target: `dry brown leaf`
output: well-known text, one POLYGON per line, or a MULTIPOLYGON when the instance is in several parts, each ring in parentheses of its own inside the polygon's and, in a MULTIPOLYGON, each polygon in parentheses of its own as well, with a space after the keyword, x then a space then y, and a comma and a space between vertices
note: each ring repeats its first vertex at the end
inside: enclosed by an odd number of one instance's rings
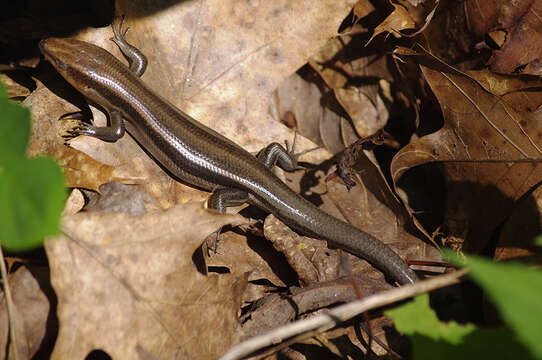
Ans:
MULTIPOLYGON (((494 76, 487 72, 476 72, 462 73, 427 55, 415 55, 409 50, 403 48, 403 54, 410 54, 423 65, 423 74, 440 103, 445 120, 444 128, 413 142, 402 149, 394 158, 391 166, 392 176, 396 185, 399 179, 409 169, 424 164, 437 162, 443 165, 447 194, 446 204, 440 204, 441 213, 440 225, 446 241, 450 240, 459 241, 458 247, 465 245, 465 249, 476 252, 484 248, 494 230, 510 212, 514 202, 541 180, 542 169, 538 164, 542 156, 542 127, 538 109, 542 102, 541 92, 529 92, 532 85, 526 81, 521 92, 514 88, 509 97, 495 95, 482 86, 476 79, 480 78, 485 84, 493 84, 504 81, 504 77, 494 76), (525 99, 532 107, 528 108, 507 101, 525 99)), ((409 210, 416 221, 415 212, 431 212, 437 209, 413 208, 409 206, 409 210)), ((418 227, 429 236, 436 228, 427 227, 417 222, 418 227)), ((426 182, 439 182, 440 177, 436 176, 426 182)), ((492 87, 501 90, 506 83, 501 83, 492 87)), ((409 200, 405 194, 402 199, 408 206, 409 200)))
POLYGON ((426 45, 432 53, 444 61, 463 70, 478 68, 489 65, 493 71, 507 74, 516 73, 540 75, 542 48, 539 41, 542 28, 539 14, 542 10, 542 2, 538 0, 520 0, 512 2, 505 0, 487 0, 482 3, 477 0, 468 0, 461 2, 444 2, 439 7, 438 12, 423 34, 427 41, 426 45))
POLYGON ((115 174, 115 169, 111 166, 95 161, 85 154, 70 148, 64 144, 64 140, 61 136, 70 124, 66 121, 58 121, 59 116, 78 110, 64 101, 58 101, 58 97, 49 90, 41 86, 26 98, 23 104, 31 109, 32 119, 31 136, 27 152, 29 156, 47 155, 52 157, 59 163, 66 177, 67 185, 92 189, 96 189, 105 182, 124 180, 115 174))
POLYGON ((394 9, 391 14, 378 25, 374 30, 373 34, 368 42, 370 42, 378 35, 382 33, 387 32, 391 34, 396 37, 401 37, 401 30, 409 29, 413 29, 417 26, 414 21, 410 15, 408 11, 404 6, 397 4, 391 3, 394 9))
POLYGON ((404 116, 404 107, 402 91, 403 85, 402 81, 397 81, 396 71, 389 57, 394 45, 388 39, 380 38, 364 46, 369 38, 371 23, 357 23, 340 37, 329 41, 318 53, 312 56, 309 64, 325 83, 326 86, 320 85, 325 97, 312 107, 323 104, 339 114, 334 125, 337 129, 333 129, 325 118, 320 123, 325 125, 326 132, 321 136, 324 144, 341 144, 342 147, 327 148, 333 150, 347 146, 360 137, 364 137, 372 135, 382 128, 388 122, 389 112, 401 109, 400 116, 404 116), (326 96, 332 89, 335 101, 326 101, 326 96), (351 125, 346 124, 340 116, 347 119, 351 125), (333 136, 339 136, 336 140, 333 136))
POLYGON ((269 294, 256 302, 242 318, 243 327, 240 335, 243 339, 260 334, 287 323, 300 315, 335 304, 351 301, 362 298, 390 289, 391 285, 370 278, 363 275, 356 274, 329 281, 324 281, 303 287, 290 287, 291 296, 286 297, 280 294, 269 294))
MULTIPOLYGON (((339 150, 361 137, 365 137, 373 134, 384 126, 388 119, 388 111, 379 93, 381 90, 380 81, 393 81, 392 77, 387 64, 387 47, 380 42, 360 48, 360 44, 365 43, 369 32, 358 24, 354 29, 360 33, 356 35, 344 35, 339 39, 331 39, 320 52, 311 57, 310 65, 319 75, 325 83, 333 92, 335 102, 328 101, 326 106, 332 109, 336 108, 335 112, 348 120, 353 126, 343 126, 343 122, 339 116, 335 116, 335 126, 339 131, 325 132, 321 135, 327 139, 324 143, 329 144, 341 143, 339 150), (331 138, 336 134, 340 135, 338 139, 331 138)), ((333 116, 328 118, 333 121, 333 116)), ((330 124, 326 122, 328 129, 330 124)))
MULTIPOLYGON (((328 182, 328 188, 330 197, 341 214, 352 225, 365 231, 387 244, 406 260, 441 261, 441 256, 435 247, 422 241, 419 234, 413 227, 408 214, 387 183, 383 174, 372 153, 367 151, 362 151, 355 166, 357 173, 356 181, 357 185, 348 191, 344 185, 334 182, 328 182)), ((381 276, 383 275, 376 270, 369 264, 364 262, 362 271, 381 276)))
POLYGON ((5 88, 9 98, 18 97, 28 96, 30 94, 30 90, 26 87, 22 85, 18 82, 14 80, 9 76, 5 73, 0 73, 0 80, 5 88))
MULTIPOLYGON (((355 1, 327 1, 311 3, 284 0, 258 3, 214 0, 203 4, 196 1, 184 1, 150 17, 133 19, 129 24, 132 28, 129 39, 145 53, 150 55, 148 72, 143 78, 147 84, 200 121, 254 152, 272 142, 293 138, 290 131, 276 123, 269 113, 272 93, 282 81, 306 62, 308 58, 330 38, 337 35, 337 30, 341 21, 349 12, 355 1)), ((147 11, 143 4, 130 1, 119 1, 119 8, 129 19, 132 15, 147 11)), ((300 150, 314 146, 306 140, 299 139, 300 150)), ((319 159, 324 154, 312 153, 306 158, 319 159)), ((114 48, 113 44, 107 44, 108 49, 114 48)))
MULTIPOLYGON (((275 93, 275 98, 273 110, 277 109, 275 117, 280 118, 288 111, 292 112, 295 115, 297 130, 300 134, 321 146, 324 144, 319 131, 319 125, 325 117, 335 115, 321 104, 322 93, 316 84, 306 81, 296 73, 286 78, 278 87, 275 93)), ((332 152, 334 148, 325 148, 332 152)))
MULTIPOLYGON (((424 44, 432 54, 449 64, 453 64, 462 70, 474 68, 473 66, 481 67, 487 59, 487 52, 475 50, 484 37, 473 34, 468 22, 469 16, 465 14, 465 6, 468 1, 462 2, 457 2, 443 1, 437 9, 435 16, 422 34, 426 42, 424 44)), ((485 9, 492 7, 492 1, 488 1, 481 7, 485 9)), ((472 1, 473 6, 477 4, 477 1, 472 1)))
MULTIPOLYGON (((242 234, 238 234, 234 232, 221 233, 216 252, 210 251, 209 258, 205 260, 208 267, 226 267, 233 276, 241 276, 248 273, 248 281, 264 280, 272 284, 277 287, 285 286, 284 279, 288 278, 286 269, 281 268, 284 264, 282 255, 274 251, 268 240, 264 238, 255 238, 242 234)), ((251 297, 245 297, 244 301, 252 301, 257 299, 251 297)), ((268 286, 263 286, 261 291, 267 290, 268 286)), ((249 295, 254 296, 255 292, 249 295)))
POLYGON ((341 271, 340 254, 338 250, 331 250, 327 248, 325 241, 315 239, 299 235, 285 225, 273 216, 268 216, 265 221, 264 226, 264 231, 265 235, 271 242, 277 251, 283 254, 289 264, 297 274, 299 281, 302 285, 307 285, 319 282, 334 280, 341 276, 341 271))
POLYGON ((468 21, 468 27, 472 30, 474 35, 480 38, 494 30, 504 31, 507 35, 500 49, 494 51, 488 64, 493 71, 501 73, 512 73, 516 72, 524 74, 542 75, 542 44, 540 40, 542 32, 542 22, 540 16, 542 12, 542 1, 536 0, 520 0, 512 2, 505 0, 494 0, 488 1, 481 7, 478 0, 465 1, 465 11, 468 21))
POLYGON ((542 247, 534 245, 534 239, 542 233, 542 189, 539 185, 529 196, 523 198, 514 206, 512 215, 506 221, 502 228, 496 247, 494 258, 496 260, 505 260, 519 258, 530 257, 534 255, 538 255, 538 263, 541 264, 542 254, 542 247))
POLYGON ((369 0, 360 0, 354 5, 353 10, 354 15, 358 18, 362 18, 368 15, 376 9, 374 7, 369 0))
MULTIPOLYGON (((49 313, 51 309, 50 299, 54 296, 48 280, 48 270, 43 267, 34 267, 30 271, 26 266, 22 266, 13 273, 9 275, 9 284, 13 301, 15 318, 10 320, 14 323, 17 333, 19 358, 29 358, 33 357, 44 343, 51 340, 46 338, 46 334, 48 323, 49 313)), ((7 349, 9 329, 8 314, 4 293, 2 292, 1 298, 0 325, 0 350, 2 354, 0 358, 14 358, 13 342, 10 342, 10 347, 9 352, 7 349)), ((53 335, 49 333, 49 338, 53 335)))
POLYGON ((385 126, 388 120, 389 113, 381 98, 378 94, 374 94, 372 99, 358 88, 350 87, 351 88, 337 89, 335 92, 337 99, 349 115, 352 120, 358 135, 363 138, 372 135, 385 126))
MULTIPOLYGON (((293 112, 296 116, 297 129, 300 134, 326 149, 331 153, 336 154, 344 149, 345 143, 349 143, 354 141, 358 138, 350 122, 346 121, 335 111, 328 106, 322 104, 322 98, 330 98, 330 96, 322 93, 318 86, 313 83, 304 80, 298 74, 294 74, 281 83, 276 93, 276 108, 278 114, 283 114, 287 111, 293 112)), ((311 70, 305 67, 310 72, 311 70)))
POLYGON ((62 227, 67 235, 45 242, 51 270, 51 280, 58 298, 58 314, 60 329, 52 359, 83 358, 93 349, 101 349, 114 358, 138 358, 138 352, 143 350, 157 358, 215 358, 231 345, 231 337, 237 325, 237 313, 246 278, 227 275, 204 275, 198 272, 193 262, 193 255, 205 237, 223 225, 242 221, 239 215, 218 215, 205 210, 201 203, 189 203, 161 211, 138 216, 116 213, 99 214, 81 213, 64 218, 62 227))

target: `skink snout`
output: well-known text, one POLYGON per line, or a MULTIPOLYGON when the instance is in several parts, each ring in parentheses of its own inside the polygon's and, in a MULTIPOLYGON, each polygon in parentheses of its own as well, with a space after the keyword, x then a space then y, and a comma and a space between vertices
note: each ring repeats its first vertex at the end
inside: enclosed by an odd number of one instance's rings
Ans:
POLYGON ((66 70, 67 69, 67 65, 58 58, 59 57, 54 56, 52 52, 48 43, 50 39, 44 39, 39 42, 39 46, 40 50, 47 60, 54 63, 55 66, 62 70, 66 70))

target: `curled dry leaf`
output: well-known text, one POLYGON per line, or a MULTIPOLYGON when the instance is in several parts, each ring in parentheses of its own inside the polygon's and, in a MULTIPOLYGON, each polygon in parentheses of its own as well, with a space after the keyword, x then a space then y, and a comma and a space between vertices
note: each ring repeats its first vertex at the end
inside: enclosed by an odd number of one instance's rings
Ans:
POLYGON ((242 319, 242 331, 241 340, 261 334, 267 331, 285 324, 302 314, 339 303, 344 303, 369 296, 381 291, 391 288, 391 286, 373 279, 360 275, 356 275, 320 282, 303 288, 295 287, 290 288, 292 294, 286 298, 278 294, 268 295, 255 303, 251 309, 242 319))
MULTIPOLYGON (((249 293, 244 296, 243 301, 248 302, 253 301, 262 296, 271 288, 275 289, 285 285, 284 281, 293 275, 284 267, 283 257, 273 249, 270 243, 265 239, 231 231, 221 232, 220 237, 216 251, 209 251, 208 258, 206 256, 206 263, 209 268, 227 268, 229 273, 235 276, 241 276, 248 273, 248 281, 253 282, 253 281, 264 280, 271 284, 268 286, 263 286, 257 284, 252 288, 248 289, 249 293)), ((253 285, 249 283, 249 288, 253 285)))
POLYGON ((386 31, 396 37, 401 37, 401 30, 409 29, 413 29, 417 26, 408 11, 403 5, 391 3, 394 9, 391 14, 378 25, 374 30, 373 34, 367 42, 370 42, 378 35, 386 31))
MULTIPOLYGON (((360 48, 360 43, 365 43, 369 32, 357 24, 354 28, 359 34, 351 35, 345 34, 339 39, 332 39, 316 54, 312 56, 309 64, 318 74, 328 87, 327 91, 332 90, 333 97, 323 104, 339 115, 322 120, 334 120, 332 124, 328 121, 320 122, 327 127, 321 127, 321 136, 325 145, 338 143, 342 146, 327 148, 334 153, 349 145, 359 137, 365 137, 373 134, 384 126, 388 119, 388 111, 379 93, 381 89, 374 79, 393 81, 387 63, 387 48, 380 42, 360 48), (336 130, 330 131, 330 125, 334 125, 336 130), (343 118, 348 118, 345 125, 343 118), (339 136, 336 140, 333 135, 339 136)), ((331 98, 330 94, 324 94, 325 97, 331 98)), ((320 102, 311 106, 321 106, 320 102)))
POLYGON ((301 283, 305 285, 328 280, 333 280, 339 277, 341 272, 340 253, 336 250, 331 250, 327 248, 325 241, 314 239, 308 237, 300 236, 277 219, 272 215, 267 217, 264 226, 264 231, 265 235, 272 243, 276 250, 284 254, 287 261, 297 274, 301 283))
POLYGON ((240 215, 218 215, 205 210, 201 203, 189 203, 166 210, 137 216, 118 213, 99 214, 81 213, 64 218, 62 226, 66 235, 46 242, 46 248, 51 270, 51 280, 58 298, 58 314, 60 329, 52 358, 84 358, 93 349, 101 349, 114 358, 137 358, 138 349, 142 349, 158 358, 215 358, 230 346, 233 332, 237 325, 237 313, 246 278, 227 275, 204 275, 198 272, 193 262, 193 255, 206 236, 223 225, 242 222, 240 215))
MULTIPOLYGON (((391 166, 392 176, 396 185, 406 171, 419 165, 438 162, 444 170, 442 175, 447 188, 446 203, 438 205, 444 212, 434 221, 444 234, 444 240, 455 239, 467 250, 477 252, 484 248, 496 227, 509 215, 514 202, 539 182, 542 176, 542 169, 539 164, 542 154, 542 127, 538 108, 542 103, 542 93, 529 91, 534 87, 539 87, 536 83, 524 80, 522 89, 518 84, 523 81, 516 78, 494 76, 486 71, 463 73, 426 54, 415 54, 406 49, 401 49, 405 60, 409 55, 420 63, 426 80, 440 103, 445 120, 443 129, 414 141, 402 149, 394 158, 391 166), (493 84, 486 88, 481 84, 493 84), (500 97, 497 93, 509 93, 500 97), (505 90, 510 83, 510 91, 505 90)), ((408 208, 419 228, 428 235, 437 229, 420 223, 414 215, 418 212, 430 213, 438 209, 408 208)), ((435 183, 442 180, 436 175, 426 181, 435 183)), ((403 200, 408 205, 410 200, 404 195, 403 200)))
POLYGON ((358 18, 362 18, 368 15, 375 10, 374 6, 372 5, 370 1, 364 0, 360 0, 354 5, 353 10, 354 15, 358 18))

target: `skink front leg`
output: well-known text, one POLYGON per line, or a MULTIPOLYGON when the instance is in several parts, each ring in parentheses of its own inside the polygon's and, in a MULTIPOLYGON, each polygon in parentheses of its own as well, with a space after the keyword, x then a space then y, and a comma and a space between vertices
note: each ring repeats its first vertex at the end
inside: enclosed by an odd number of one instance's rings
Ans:
POLYGON ((109 126, 99 127, 83 122, 75 116, 71 117, 64 117, 64 119, 74 118, 79 120, 79 123, 75 127, 68 131, 68 138, 72 138, 81 135, 91 136, 107 142, 115 142, 118 140, 124 135, 125 131, 124 123, 122 115, 118 110, 108 110, 110 124, 109 126))
POLYGON ((130 44, 126 41, 125 37, 129 30, 129 26, 123 29, 124 21, 124 15, 120 19, 116 18, 113 22, 111 26, 115 36, 111 39, 119 48, 128 61, 130 70, 135 73, 139 77, 141 77, 145 71, 148 63, 146 56, 138 49, 130 44))
MULTIPOLYGON (((108 110, 110 125, 105 127, 98 127, 81 121, 75 127, 68 131, 68 138, 72 138, 81 135, 91 136, 107 142, 115 142, 121 138, 125 132, 124 121, 121 113, 117 110, 108 110)), ((148 63, 145 55, 138 49, 127 42, 125 37, 130 28, 123 28, 124 22, 124 17, 113 20, 112 29, 115 36, 111 39, 119 48, 128 61, 130 70, 140 77, 145 71, 148 63)), ((68 119, 74 119, 81 120, 80 114, 75 113, 61 118, 68 119)))

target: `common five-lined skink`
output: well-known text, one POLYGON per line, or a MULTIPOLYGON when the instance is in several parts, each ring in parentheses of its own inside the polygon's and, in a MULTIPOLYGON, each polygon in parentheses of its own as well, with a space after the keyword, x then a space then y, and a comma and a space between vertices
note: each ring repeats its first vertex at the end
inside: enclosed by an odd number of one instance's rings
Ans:
POLYGON ((247 202, 273 214, 290 227, 306 235, 326 240, 333 245, 366 259, 402 284, 414 283, 418 278, 401 257, 379 240, 360 230, 327 214, 286 186, 271 170, 275 163, 286 170, 293 170, 296 166, 296 157, 292 155, 278 143, 271 144, 255 157, 230 140, 198 122, 159 96, 139 79, 146 67, 146 58, 140 51, 126 42, 121 23, 113 26, 114 40, 131 65, 126 66, 106 50, 86 42, 73 39, 50 38, 42 40, 39 46, 45 57, 67 81, 91 101, 101 106, 109 113, 110 126, 98 127, 81 123, 71 130, 71 135, 88 135, 107 141, 114 142, 124 135, 125 128, 147 152, 173 176, 188 183, 213 192, 207 206, 222 211, 228 206, 238 205, 247 202))

